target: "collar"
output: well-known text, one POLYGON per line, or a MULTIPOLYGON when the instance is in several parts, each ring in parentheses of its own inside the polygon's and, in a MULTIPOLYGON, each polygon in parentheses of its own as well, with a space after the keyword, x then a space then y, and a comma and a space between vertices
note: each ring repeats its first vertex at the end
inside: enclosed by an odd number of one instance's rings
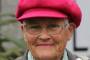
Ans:
POLYGON ((28 60, 34 60, 32 55, 31 54, 30 50, 28 53, 28 60))
POLYGON ((64 50, 64 51, 63 59, 61 60, 68 60, 68 55, 66 50, 64 50))

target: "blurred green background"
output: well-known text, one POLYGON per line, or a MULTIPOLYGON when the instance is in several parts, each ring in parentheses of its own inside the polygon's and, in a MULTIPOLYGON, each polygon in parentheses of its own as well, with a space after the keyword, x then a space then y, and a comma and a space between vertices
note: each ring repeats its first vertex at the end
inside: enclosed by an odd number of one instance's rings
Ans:
POLYGON ((25 45, 23 38, 19 27, 19 23, 17 21, 16 23, 15 15, 15 11, 17 3, 18 0, 0 0, 0 60, 13 60, 18 57, 22 55, 25 50, 24 51, 25 46, 24 43, 25 45))

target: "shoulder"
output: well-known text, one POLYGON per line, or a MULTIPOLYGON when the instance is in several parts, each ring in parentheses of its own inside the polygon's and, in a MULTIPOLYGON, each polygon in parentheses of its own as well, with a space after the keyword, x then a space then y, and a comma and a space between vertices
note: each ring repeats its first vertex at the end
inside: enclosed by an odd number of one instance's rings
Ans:
POLYGON ((25 57, 26 56, 21 56, 15 59, 16 60, 26 60, 25 57))
POLYGON ((27 56, 28 50, 26 50, 24 54, 21 56, 15 59, 16 60, 27 60, 27 56))
POLYGON ((83 60, 90 60, 90 58, 86 56, 78 56, 83 60))
POLYGON ((82 56, 76 55, 67 50, 68 55, 69 59, 70 60, 88 60, 90 59, 86 56, 82 56))

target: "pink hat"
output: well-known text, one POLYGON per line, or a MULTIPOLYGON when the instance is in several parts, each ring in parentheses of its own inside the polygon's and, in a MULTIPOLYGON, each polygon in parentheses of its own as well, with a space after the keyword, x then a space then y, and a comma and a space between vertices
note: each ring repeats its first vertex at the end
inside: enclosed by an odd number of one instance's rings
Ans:
POLYGON ((21 22, 28 18, 40 17, 44 17, 59 18, 69 18, 69 20, 71 20, 75 23, 77 27, 80 25, 82 15, 81 12, 80 8, 78 6, 74 0, 19 0, 19 1, 17 8, 16 15, 17 20, 21 22))

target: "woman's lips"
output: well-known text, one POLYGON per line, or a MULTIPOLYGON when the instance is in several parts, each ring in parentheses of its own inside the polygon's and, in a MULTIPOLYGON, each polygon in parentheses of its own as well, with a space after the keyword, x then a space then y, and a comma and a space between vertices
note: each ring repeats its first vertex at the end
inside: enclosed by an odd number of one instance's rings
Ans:
POLYGON ((37 46, 49 46, 47 45, 51 46, 54 44, 37 44, 37 46))
POLYGON ((55 45, 53 44, 37 44, 36 47, 53 47, 55 45))

